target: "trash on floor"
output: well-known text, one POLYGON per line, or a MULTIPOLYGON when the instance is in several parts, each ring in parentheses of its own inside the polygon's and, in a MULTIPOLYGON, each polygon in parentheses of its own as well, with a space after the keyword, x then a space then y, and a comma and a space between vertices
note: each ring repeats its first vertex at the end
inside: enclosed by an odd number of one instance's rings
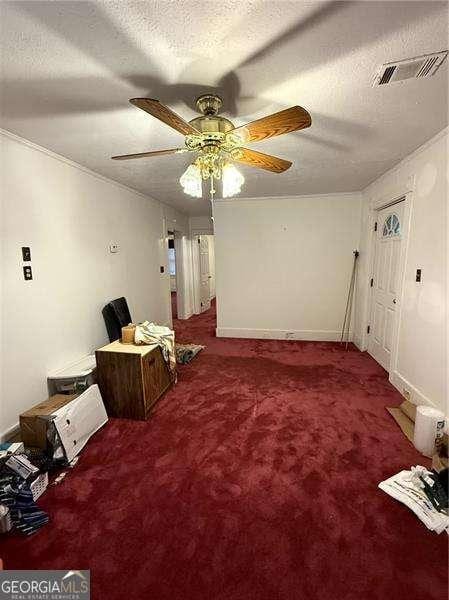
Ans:
MULTIPOLYGON (((20 415, 22 442, 1 445, 0 456, 0 532, 5 533, 16 530, 27 535, 34 533, 49 521, 49 516, 36 505, 36 501, 42 496, 49 484, 49 471, 59 470, 63 467, 72 467, 77 463, 79 453, 93 434, 106 423, 108 419, 98 385, 94 384, 80 395, 56 395, 20 415)), ((59 483, 68 472, 58 472, 55 482, 59 483)))
POLYGON ((405 470, 380 483, 378 487, 386 493, 404 504, 415 513, 428 529, 440 533, 445 531, 449 534, 448 498, 447 491, 447 469, 440 473, 432 472, 419 465, 409 471, 405 470))
POLYGON ((399 407, 387 407, 386 409, 393 417, 409 441, 413 443, 414 427, 416 416, 416 405, 405 399, 399 407))
POLYGON ((447 436, 444 436, 440 443, 438 443, 436 447, 436 451, 432 458, 432 469, 439 473, 445 470, 447 475, 448 468, 449 464, 449 445, 447 440, 447 436))
POLYGON ((108 418, 98 385, 95 384, 69 403, 61 407, 53 413, 54 419, 54 425, 64 450, 65 455, 68 462, 72 461, 77 454, 82 450, 91 436, 101 428, 108 420, 108 418))
POLYGON ((67 461, 71 461, 85 445, 88 440, 108 419, 98 386, 95 384, 78 396, 74 395, 56 395, 23 413, 20 417, 21 438, 25 445, 44 450, 54 459, 60 459, 65 457, 67 461))
POLYGON ((9 532, 12 528, 12 524, 11 515, 9 507, 3 504, 0 504, 0 534, 9 532))
POLYGON ((39 508, 35 502, 35 497, 28 481, 24 480, 20 481, 17 477, 13 477, 9 483, 0 487, 0 514, 3 514, 5 522, 2 526, 5 533, 14 528, 26 535, 30 535, 35 532, 48 522, 49 518, 48 514, 39 508))
POLYGON ((0 444, 0 461, 3 459, 8 457, 16 453, 24 453, 24 444, 21 442, 8 442, 0 444))
MULTIPOLYGON (((442 420, 440 411, 435 411, 426 423, 425 429, 426 433, 423 434, 421 425, 417 433, 417 439, 415 444, 415 422, 417 419, 417 412, 418 408, 426 409, 429 407, 418 407, 406 399, 399 407, 387 407, 387 410, 392 416, 410 442, 414 443, 415 447, 426 456, 432 457, 435 464, 439 466, 439 470, 448 467, 448 456, 447 452, 448 442, 448 438, 447 434, 443 433, 444 423, 444 414, 442 420), (427 447, 422 446, 424 440, 423 435, 425 436, 427 447)), ((420 412, 426 413, 426 410, 420 412)))
POLYGON ((428 406, 418 406, 416 410, 416 416, 413 442, 417 450, 421 452, 425 456, 431 458, 435 452, 436 446, 442 438, 445 421, 444 413, 438 410, 428 406))
POLYGON ((22 442, 28 447, 39 448, 46 451, 54 442, 50 434, 49 430, 53 421, 53 416, 56 411, 76 398, 76 394, 67 395, 61 394, 56 394, 26 411, 20 415, 20 433, 22 442))
POLYGON ((205 348, 205 346, 191 343, 187 344, 182 344, 176 343, 175 347, 176 357, 176 361, 181 364, 187 364, 191 362, 199 352, 205 348))
POLYGON ((34 475, 39 472, 39 469, 32 464, 23 454, 17 454, 11 456, 5 463, 7 467, 19 475, 24 479, 28 479, 29 475, 34 475))
POLYGON ((24 453, 15 453, 1 463, 0 470, 0 532, 5 533, 15 529, 29 536, 49 521, 49 517, 45 512, 39 509, 35 503, 45 491, 48 485, 48 472, 41 472, 36 465, 32 464, 24 453))

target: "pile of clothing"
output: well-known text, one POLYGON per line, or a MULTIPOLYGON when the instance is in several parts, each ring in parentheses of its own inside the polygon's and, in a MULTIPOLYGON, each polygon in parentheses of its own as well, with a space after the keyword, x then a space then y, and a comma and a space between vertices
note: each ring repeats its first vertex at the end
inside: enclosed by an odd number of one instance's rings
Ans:
POLYGON ((140 345, 158 345, 161 349, 165 360, 171 372, 174 373, 176 369, 175 343, 174 332, 170 328, 146 321, 136 326, 134 337, 135 344, 140 345))
POLYGON ((420 465, 412 467, 410 471, 405 470, 380 483, 379 488, 411 509, 429 530, 439 533, 445 531, 449 534, 448 472, 448 468, 440 472, 430 471, 420 465))

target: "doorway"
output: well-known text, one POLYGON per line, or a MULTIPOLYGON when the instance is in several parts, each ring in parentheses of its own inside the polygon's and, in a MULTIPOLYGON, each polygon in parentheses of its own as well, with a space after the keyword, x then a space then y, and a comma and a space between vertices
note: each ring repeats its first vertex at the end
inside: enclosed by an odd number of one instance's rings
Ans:
POLYGON ((193 258, 194 263, 193 268, 195 276, 195 313, 198 314, 209 310, 215 297, 215 264, 214 241, 214 236, 209 234, 203 235, 201 234, 194 237, 193 243, 194 247, 193 258))
POLYGON ((405 238, 404 215, 405 198, 399 201, 378 210, 375 227, 373 268, 370 282, 371 292, 371 305, 368 344, 368 352, 379 364, 389 372, 397 334, 397 326, 403 276, 403 250, 405 238))
POLYGON ((174 232, 168 232, 168 266, 170 281, 171 307, 173 320, 178 318, 178 305, 177 307, 178 300, 177 296, 178 288, 177 283, 176 260, 175 237, 174 232))

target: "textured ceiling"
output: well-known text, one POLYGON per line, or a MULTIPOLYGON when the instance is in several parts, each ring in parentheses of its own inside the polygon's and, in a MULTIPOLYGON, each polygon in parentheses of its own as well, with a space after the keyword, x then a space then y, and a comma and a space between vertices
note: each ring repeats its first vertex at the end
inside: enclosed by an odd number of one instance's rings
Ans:
POLYGON ((192 199, 181 192, 178 179, 188 162, 186 155, 121 162, 110 161, 112 155, 168 148, 182 144, 182 136, 128 103, 129 97, 144 96, 157 98, 188 119, 194 118, 193 101, 200 93, 216 89, 225 99, 225 115, 239 124, 295 104, 303 105, 312 115, 312 128, 252 145, 255 149, 293 160, 294 166, 282 176, 242 166, 246 181, 241 196, 275 196, 359 190, 447 125, 447 64, 432 78, 372 87, 373 76, 380 64, 446 49, 448 32, 447 3, 430 1, 402 2, 303 2, 283 0, 224 0, 130 1, 123 0, 110 2, 20 2, 1 2, 2 74, 2 127, 122 183, 191 214, 208 214, 209 201, 192 199))

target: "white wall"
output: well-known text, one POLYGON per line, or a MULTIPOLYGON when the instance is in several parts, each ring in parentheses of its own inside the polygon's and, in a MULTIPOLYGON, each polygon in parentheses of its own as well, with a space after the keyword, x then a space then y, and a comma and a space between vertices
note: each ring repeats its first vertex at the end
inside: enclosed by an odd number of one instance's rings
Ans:
POLYGON ((95 174, 64 159, 10 135, 1 135, 2 167, 1 195, 2 203, 1 243, 2 314, 1 363, 2 379, 0 415, 0 436, 15 425, 22 411, 46 398, 46 373, 61 368, 82 357, 108 341, 100 308, 108 301, 123 294, 127 297, 133 320, 151 319, 164 323, 169 321, 169 274, 160 275, 160 266, 167 262, 166 240, 167 222, 174 221, 188 233, 188 218, 172 209, 95 174), (31 246, 33 281, 27 282, 22 278, 21 246, 31 246), (120 247, 120 253, 109 254, 108 245, 116 242, 120 247))
POLYGON ((200 234, 200 235, 213 234, 214 232, 214 224, 210 216, 191 216, 189 219, 190 229, 191 235, 200 234))
POLYGON ((217 308, 217 335, 227 337, 250 337, 257 338, 329 340, 339 339, 343 320, 353 258, 352 251, 358 247, 361 203, 361 194, 337 194, 331 195, 265 199, 236 199, 215 201, 214 214, 217 308))
POLYGON ((370 185, 364 192, 364 202, 362 222, 362 246, 361 251, 355 341, 363 349, 367 348, 366 327, 369 320, 369 295, 367 282, 371 275, 371 233, 375 215, 375 207, 406 194, 410 218, 410 226, 406 251, 403 294, 400 304, 399 327, 397 356, 392 359, 391 381, 401 392, 405 389, 410 390, 412 399, 417 403, 433 404, 447 411, 447 318, 446 313, 447 291, 447 214, 448 160, 447 149, 448 137, 445 130, 370 185), (416 268, 422 268, 422 283, 415 283, 416 268))

